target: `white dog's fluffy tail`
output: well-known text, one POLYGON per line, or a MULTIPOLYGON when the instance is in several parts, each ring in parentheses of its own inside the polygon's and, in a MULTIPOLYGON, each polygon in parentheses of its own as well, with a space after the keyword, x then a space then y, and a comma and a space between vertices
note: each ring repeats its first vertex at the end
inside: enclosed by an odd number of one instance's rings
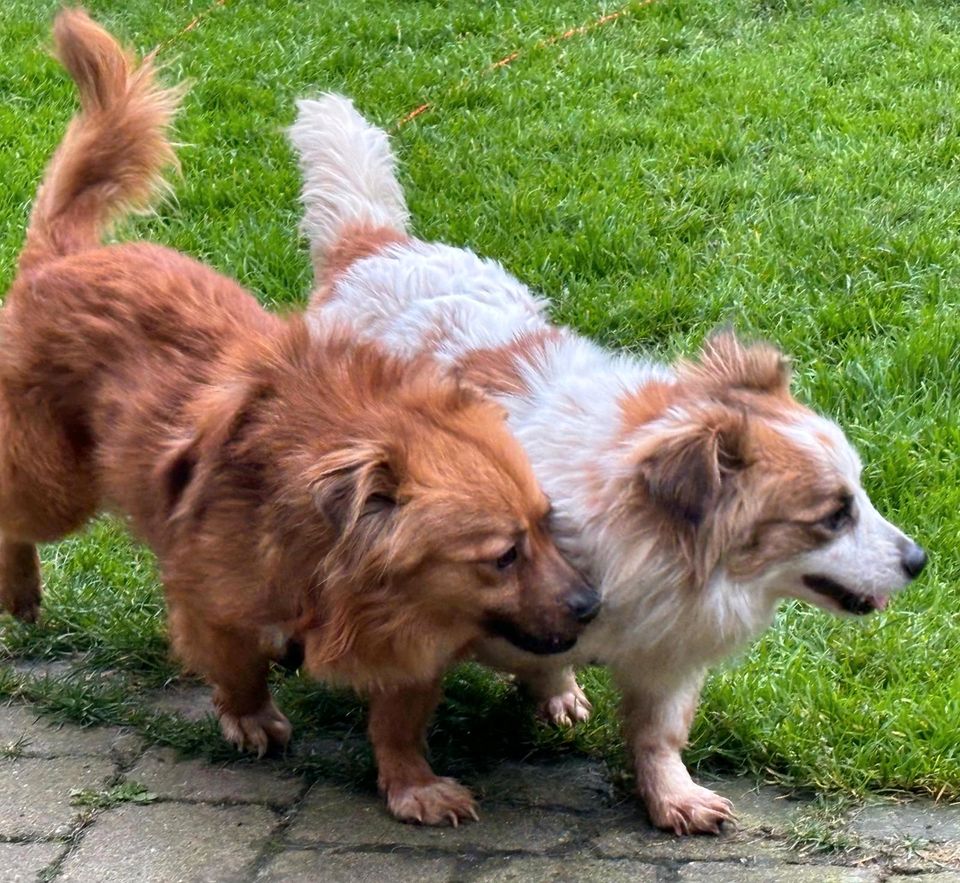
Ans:
POLYGON ((330 251, 349 228, 387 228, 402 233, 406 232, 409 216, 404 196, 396 176, 396 163, 386 132, 374 126, 362 117, 348 98, 329 92, 316 100, 297 101, 298 115, 287 134, 297 154, 303 178, 302 199, 305 211, 302 228, 309 241, 315 275, 320 277, 330 251))

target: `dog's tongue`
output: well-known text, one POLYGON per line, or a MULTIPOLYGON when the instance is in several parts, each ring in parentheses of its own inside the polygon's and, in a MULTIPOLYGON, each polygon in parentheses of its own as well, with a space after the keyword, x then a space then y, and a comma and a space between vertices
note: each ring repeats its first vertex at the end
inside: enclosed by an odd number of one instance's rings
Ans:
POLYGON ((883 595, 870 595, 869 600, 877 611, 882 611, 886 609, 889 600, 889 596, 883 595))

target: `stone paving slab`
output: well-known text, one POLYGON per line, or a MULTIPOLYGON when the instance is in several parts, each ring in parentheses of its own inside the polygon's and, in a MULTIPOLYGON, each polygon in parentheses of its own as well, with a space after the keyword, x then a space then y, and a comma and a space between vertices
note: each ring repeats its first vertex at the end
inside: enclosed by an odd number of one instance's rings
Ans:
POLYGON ((103 756, 115 750, 124 756, 128 755, 133 744, 139 745, 139 739, 128 731, 119 728, 63 726, 53 724, 39 717, 35 711, 24 705, 6 705, 0 713, 0 748, 27 756, 103 756))
POLYGON ((808 803, 772 786, 761 785, 749 778, 740 777, 731 779, 716 781, 704 780, 702 784, 732 801, 737 815, 737 830, 742 831, 759 831, 771 833, 782 833, 789 830, 793 821, 808 808, 808 803))
POLYGON ((593 883, 657 883, 659 871, 657 866, 630 860, 601 860, 588 856, 576 854, 560 858, 535 858, 519 856, 485 862, 480 869, 464 878, 471 883, 579 883, 584 880, 593 883))
POLYGON ((257 883, 346 883, 390 883, 394 881, 407 880, 425 883, 440 883, 453 879, 457 861, 454 857, 441 858, 399 853, 366 854, 321 852, 306 850, 285 852, 271 860, 256 877, 257 883))
POLYGON ((703 836, 680 838, 651 828, 644 812, 637 805, 626 805, 616 812, 597 818, 598 833, 594 841, 594 847, 602 856, 610 858, 637 858, 660 861, 710 861, 745 860, 768 863, 788 861, 796 855, 781 841, 767 838, 754 832, 727 827, 719 836, 703 836))
POLYGON ((39 872, 48 867, 60 857, 67 849, 65 844, 54 842, 35 842, 31 843, 0 843, 0 879, 6 883, 36 883, 39 872))
POLYGON ((231 802, 264 803, 279 807, 287 807, 294 803, 305 789, 302 779, 285 774, 270 762, 244 762, 228 765, 212 765, 198 759, 180 760, 172 749, 153 749, 145 753, 127 775, 128 780, 141 784, 161 798, 189 800, 207 802, 231 802))
POLYGON ((499 851, 526 850, 540 852, 561 847, 583 836, 582 820, 572 815, 533 808, 507 806, 481 807, 481 823, 464 823, 457 829, 446 827, 435 828, 397 823, 388 813, 382 800, 374 794, 357 794, 334 786, 318 784, 310 790, 286 834, 291 842, 301 845, 334 844, 340 846, 415 846, 454 851, 499 851))
POLYGON ((886 878, 891 883, 960 883, 960 873, 948 870, 938 873, 926 873, 903 875, 896 875, 886 878))
POLYGON ((82 673, 82 656, 78 654, 69 657, 53 660, 18 659, 3 665, 17 674, 35 679, 54 679, 61 680, 73 677, 80 677, 82 673))
POLYGON ((752 868, 735 863, 711 862, 694 862, 681 867, 677 879, 683 883, 879 883, 881 876, 874 870, 839 867, 784 865, 770 867, 752 868))
POLYGON ((63 757, 54 759, 22 758, 0 760, 0 836, 9 839, 67 836, 83 809, 70 805, 70 793, 72 789, 99 789, 115 775, 116 765, 109 759, 63 757))
POLYGON ((210 687, 202 684, 176 684, 167 688, 150 691, 146 698, 148 703, 158 711, 176 715, 193 723, 216 715, 212 700, 212 691, 210 687))
POLYGON ((614 802, 613 788, 605 776, 603 764, 577 759, 547 764, 528 764, 513 762, 504 762, 490 772, 469 782, 481 799, 481 803, 492 802, 540 807, 551 806, 590 812, 614 802))
MULTIPOLYGON (((844 853, 813 853, 790 849, 790 834, 797 815, 815 813, 815 805, 744 778, 703 783, 735 800, 741 823, 718 837, 679 838, 653 830, 637 802, 612 792, 598 763, 567 758, 551 763, 507 763, 471 781, 481 798, 481 823, 436 829, 401 824, 391 819, 379 795, 320 781, 307 790, 303 779, 284 773, 284 761, 239 762, 226 765, 176 757, 170 750, 155 747, 144 752, 138 738, 119 730, 48 727, 28 706, 0 706, 0 746, 18 743, 26 733, 37 747, 0 759, 0 880, 35 880, 39 870, 50 883, 220 881, 259 883, 310 881, 506 883, 618 883, 626 880, 649 883, 960 883, 960 809, 921 801, 910 804, 877 804, 849 813, 850 825, 837 831, 861 847, 844 853), (102 790, 121 799, 132 792, 108 789, 123 782, 141 784, 158 797, 152 804, 125 803, 97 810, 69 805, 71 789, 102 790)), ((320 747, 308 732, 305 743, 313 750, 345 751, 344 742, 332 740, 320 747)))
POLYGON ((938 805, 930 801, 918 801, 909 803, 867 806, 853 815, 850 824, 851 830, 863 837, 880 840, 899 841, 907 839, 941 843, 960 840, 960 805, 938 805))
POLYGON ((255 806, 219 807, 172 803, 160 803, 146 806, 125 805, 104 813, 84 835, 79 847, 68 855, 57 883, 176 883, 181 880, 196 883, 235 883, 247 876, 263 845, 276 826, 278 817, 268 809, 255 806))

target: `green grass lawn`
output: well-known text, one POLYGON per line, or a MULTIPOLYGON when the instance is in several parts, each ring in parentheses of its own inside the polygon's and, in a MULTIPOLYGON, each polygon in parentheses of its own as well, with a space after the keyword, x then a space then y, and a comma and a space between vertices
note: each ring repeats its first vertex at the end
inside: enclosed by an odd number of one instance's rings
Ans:
MULTIPOLYGON (((933 562, 921 580, 879 617, 844 622, 809 608, 791 605, 763 639, 709 681, 687 758, 702 768, 740 770, 823 791, 907 790, 960 797, 960 669, 958 663, 960 453, 960 5, 932 0, 661 0, 580 36, 544 47, 538 42, 617 7, 580 0, 493 2, 412 0, 295 2, 230 0, 162 51, 170 76, 194 81, 178 126, 183 172, 174 199, 121 235, 149 236, 199 257, 242 280, 273 308, 304 303, 311 275, 296 229, 298 177, 281 129, 293 119, 293 98, 321 89, 346 90, 369 117, 389 127, 426 100, 434 107, 398 130, 395 140, 419 235, 473 245, 554 298, 556 317, 611 345, 675 355, 691 351, 711 328, 726 321, 780 343, 794 357, 800 397, 838 419, 865 457, 865 481, 879 508, 929 548, 933 562), (526 46, 515 63, 491 72, 489 63, 526 46)), ((0 619, 0 651, 8 658, 54 658, 82 652, 90 670, 119 670, 117 677, 37 681, 8 672, 0 676, 0 693, 24 695, 73 720, 128 722, 158 741, 225 756, 212 724, 191 724, 148 709, 143 692, 178 675, 167 657, 161 595, 150 556, 109 521, 44 551, 47 591, 43 623, 29 628, 0 619)), ((9 283, 40 172, 74 108, 73 88, 43 51, 54 2, 5 0, 0 18, 0 291, 9 283)), ((431 743, 444 768, 463 771, 517 753, 581 751, 622 763, 614 696, 602 671, 585 674, 597 716, 572 734, 537 726, 509 686, 469 666, 455 674, 431 743)), ((88 6, 103 22, 144 50, 173 37, 209 3, 97 0, 88 6)), ((280 700, 303 738, 361 729, 363 709, 350 697, 277 675, 280 700)), ((369 756, 320 773, 369 778, 369 756)))

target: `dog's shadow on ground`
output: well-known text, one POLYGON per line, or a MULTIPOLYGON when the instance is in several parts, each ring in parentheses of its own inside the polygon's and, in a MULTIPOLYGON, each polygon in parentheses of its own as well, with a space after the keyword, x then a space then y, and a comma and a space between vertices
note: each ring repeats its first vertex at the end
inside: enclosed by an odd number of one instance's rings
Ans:
MULTIPOLYGON (((511 682, 472 664, 460 666, 446 678, 444 698, 429 732, 429 752, 437 772, 469 781, 485 774, 506 760, 547 762, 567 756, 596 756, 601 760, 611 761, 605 741, 609 721, 602 719, 570 729, 556 729, 537 719, 532 701, 511 682)), ((372 788, 377 780, 372 753, 365 737, 366 707, 362 699, 348 691, 334 690, 298 674, 278 673, 274 688, 279 703, 294 725, 294 737, 287 753, 279 760, 310 776, 372 788)))

